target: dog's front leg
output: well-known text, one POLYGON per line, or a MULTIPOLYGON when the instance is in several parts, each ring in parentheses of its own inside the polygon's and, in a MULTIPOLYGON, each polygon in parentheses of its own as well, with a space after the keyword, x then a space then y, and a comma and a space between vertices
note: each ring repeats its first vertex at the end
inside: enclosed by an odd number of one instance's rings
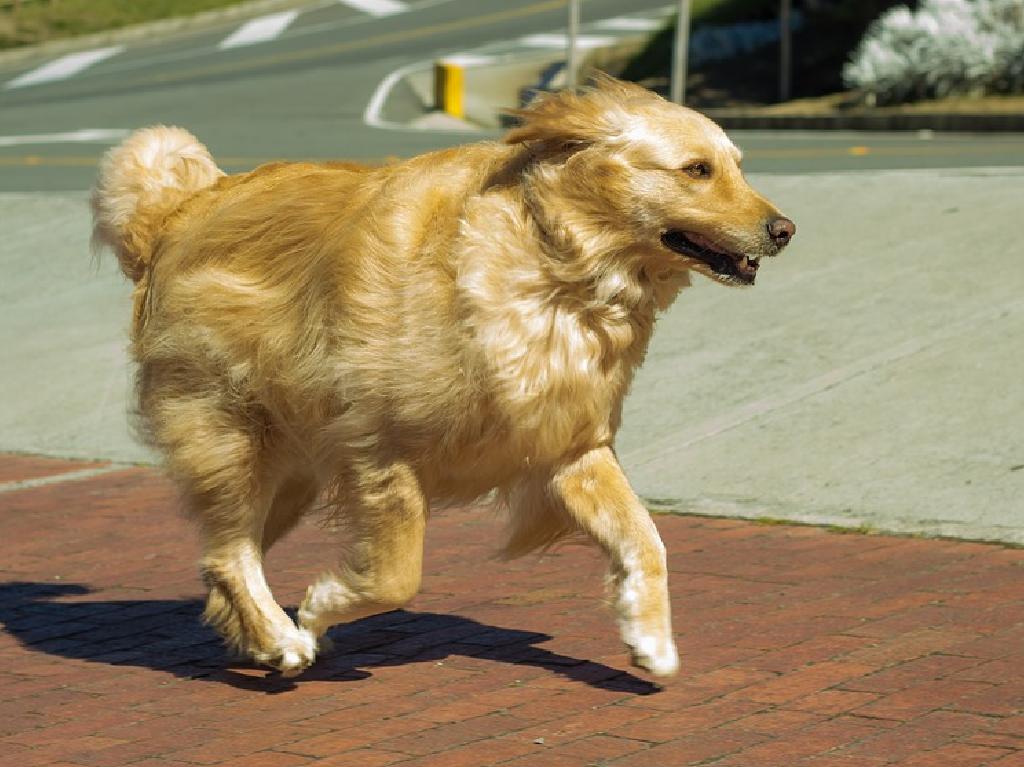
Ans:
POLYGON ((592 450, 556 471, 552 480, 552 487, 575 522, 597 542, 610 558, 611 573, 622 637, 632 651, 633 663, 657 675, 667 676, 677 673, 679 660, 672 634, 665 548, 649 513, 633 491, 613 452, 608 446, 592 450))

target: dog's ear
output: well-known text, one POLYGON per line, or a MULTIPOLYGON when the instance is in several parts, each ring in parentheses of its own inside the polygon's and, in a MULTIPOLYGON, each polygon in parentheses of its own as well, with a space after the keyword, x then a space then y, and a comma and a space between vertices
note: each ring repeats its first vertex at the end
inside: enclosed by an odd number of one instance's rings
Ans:
POLYGON ((553 151, 570 153, 602 140, 610 139, 620 134, 628 121, 628 110, 638 99, 646 101, 660 97, 635 84, 620 81, 600 72, 593 74, 591 85, 578 91, 566 90, 541 94, 525 108, 508 110, 509 114, 519 118, 522 123, 505 134, 504 141, 509 144, 536 142, 553 151))
POLYGON ((503 140, 510 144, 539 142, 546 146, 572 148, 590 144, 595 139, 594 108, 582 94, 566 90, 540 94, 525 108, 508 110, 509 114, 520 119, 520 124, 508 132, 503 140))

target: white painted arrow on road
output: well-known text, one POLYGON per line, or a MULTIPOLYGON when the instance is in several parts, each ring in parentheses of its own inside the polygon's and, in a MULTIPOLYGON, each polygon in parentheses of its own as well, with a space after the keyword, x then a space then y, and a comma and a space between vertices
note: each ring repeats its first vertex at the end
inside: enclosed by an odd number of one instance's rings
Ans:
POLYGON ((75 131, 56 133, 4 136, 0 136, 0 147, 40 144, 67 143, 113 143, 130 133, 127 129, 82 129, 75 131))
POLYGON ((403 12, 409 9, 406 3, 399 0, 338 0, 343 4, 373 16, 385 16, 403 12))
POLYGON ((232 34, 220 42, 218 48, 225 49, 239 47, 270 41, 276 38, 285 31, 298 15, 298 11, 293 10, 268 15, 253 19, 243 25, 232 34))
POLYGON ((68 78, 98 63, 119 53, 123 50, 123 46, 113 46, 105 48, 89 50, 66 55, 21 75, 5 84, 5 89, 12 89, 54 81, 68 78))

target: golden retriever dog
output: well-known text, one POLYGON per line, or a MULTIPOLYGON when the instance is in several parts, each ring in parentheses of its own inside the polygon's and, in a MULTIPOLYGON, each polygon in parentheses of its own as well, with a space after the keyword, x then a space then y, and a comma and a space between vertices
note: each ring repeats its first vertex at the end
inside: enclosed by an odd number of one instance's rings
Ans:
POLYGON ((671 625, 665 549, 648 511, 631 488, 613 450, 624 398, 660 313, 697 272, 725 285, 753 285, 761 256, 775 256, 794 235, 794 225, 745 183, 738 150, 714 122, 636 86, 602 76, 589 89, 546 95, 518 114, 522 122, 499 141, 467 145, 376 168, 340 163, 277 163, 227 177, 191 133, 159 126, 137 131, 105 156, 93 198, 94 245, 111 247, 135 287, 131 353, 137 365, 137 392, 143 432, 162 453, 203 538, 202 573, 210 590, 204 616, 235 649, 290 676, 311 665, 330 625, 397 608, 412 598, 420 585, 424 528, 431 505, 465 502, 492 493, 509 517, 508 557, 548 547, 569 534, 585 533, 607 554, 621 635, 637 665, 657 675, 673 675, 679 666, 671 625), (322 508, 347 532, 337 567, 310 586, 293 622, 272 596, 263 572, 264 555, 305 513, 322 508))

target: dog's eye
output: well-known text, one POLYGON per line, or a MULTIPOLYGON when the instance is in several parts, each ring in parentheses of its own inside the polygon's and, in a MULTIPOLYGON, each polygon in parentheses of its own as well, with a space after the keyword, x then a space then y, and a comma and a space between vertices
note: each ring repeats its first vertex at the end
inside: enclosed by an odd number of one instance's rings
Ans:
POLYGON ((693 178, 696 179, 706 179, 711 177, 711 167, 709 163, 701 161, 698 161, 690 164, 684 167, 683 171, 693 178))

